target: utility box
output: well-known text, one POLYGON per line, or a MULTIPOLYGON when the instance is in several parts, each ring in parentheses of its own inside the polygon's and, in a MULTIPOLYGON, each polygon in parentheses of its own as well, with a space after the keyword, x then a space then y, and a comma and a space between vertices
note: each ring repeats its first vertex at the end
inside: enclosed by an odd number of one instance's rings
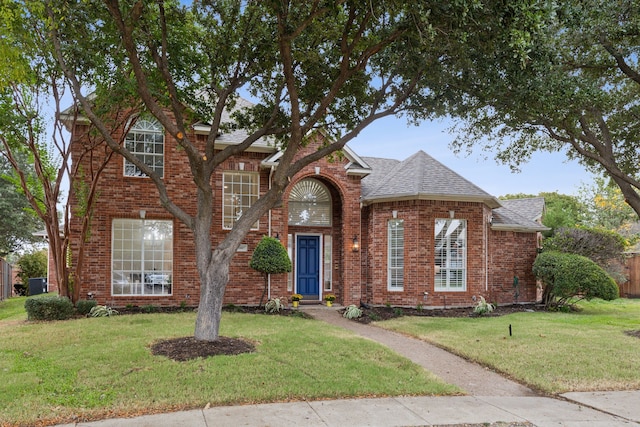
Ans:
POLYGON ((48 286, 46 278, 29 278, 29 296, 37 295, 48 292, 48 286))

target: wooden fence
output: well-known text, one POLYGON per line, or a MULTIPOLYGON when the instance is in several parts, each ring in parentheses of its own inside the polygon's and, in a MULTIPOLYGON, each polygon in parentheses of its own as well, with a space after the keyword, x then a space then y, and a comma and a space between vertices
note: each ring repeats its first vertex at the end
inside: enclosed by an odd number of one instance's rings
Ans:
POLYGON ((0 301, 9 298, 12 294, 13 291, 12 286, 13 286, 12 281, 13 281, 12 266, 7 262, 4 259, 0 258, 0 301))
POLYGON ((633 253, 628 255, 625 268, 628 279, 625 283, 620 286, 621 296, 629 298, 640 298, 640 253, 633 253))

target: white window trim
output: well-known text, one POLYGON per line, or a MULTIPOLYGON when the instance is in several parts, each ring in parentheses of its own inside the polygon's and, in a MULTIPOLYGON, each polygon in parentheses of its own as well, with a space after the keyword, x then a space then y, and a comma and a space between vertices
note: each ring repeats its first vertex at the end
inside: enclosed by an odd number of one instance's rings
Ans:
MULTIPOLYGON (((170 265, 170 269, 160 270, 159 275, 168 275, 168 281, 161 284, 163 290, 165 286, 169 286, 169 292, 165 293, 146 293, 144 276, 151 274, 144 270, 145 259, 144 258, 144 246, 141 246, 141 252, 140 269, 131 270, 131 268, 126 269, 122 268, 118 270, 114 270, 114 255, 116 236, 116 230, 115 223, 126 218, 115 218, 112 220, 111 241, 111 266, 110 268, 111 282, 110 290, 111 296, 118 297, 134 296, 137 297, 169 297, 173 295, 174 285, 173 281, 174 277, 173 270, 174 260, 173 254, 174 232, 174 225, 172 220, 134 220, 126 219, 126 220, 138 222, 143 230, 146 222, 165 222, 171 224, 171 241, 172 245, 170 265), (140 287, 141 292, 118 293, 114 293, 115 280, 114 271, 128 271, 129 277, 123 286, 128 286, 133 290, 140 287), (130 282, 132 275, 140 275, 139 282, 130 282)), ((128 262, 122 258, 121 262, 128 262)), ((163 259, 163 264, 168 261, 163 259)), ((144 233, 142 238, 144 239, 144 233)))
POLYGON ((387 290, 391 292, 400 292, 404 291, 404 252, 405 254, 404 245, 404 219, 392 219, 387 221, 387 290), (402 267, 392 267, 392 252, 393 248, 392 245, 391 224, 394 223, 402 224, 402 267), (394 278, 398 274, 392 274, 392 272, 400 271, 402 275, 402 283, 401 287, 394 283, 394 278))
MULTIPOLYGON (((225 207, 226 209, 225 201, 226 197, 225 184, 227 175, 234 175, 255 176, 257 180, 256 185, 256 191, 254 203, 257 201, 260 196, 260 174, 257 172, 228 171, 223 171, 223 176, 222 203, 222 229, 226 230, 230 230, 234 227, 226 225, 225 221, 227 218, 225 215, 225 207)), ((253 226, 252 224, 251 231, 259 230, 259 220, 253 226)))
MULTIPOLYGON (((129 133, 150 134, 158 134, 162 136, 162 154, 137 152, 138 151, 131 151, 132 154, 137 155, 143 155, 147 154, 156 158, 162 158, 162 173, 159 177, 163 178, 166 164, 165 160, 166 148, 166 140, 164 130, 160 123, 154 118, 146 117, 142 117, 138 120, 144 120, 156 124, 161 130, 153 130, 144 128, 137 128, 138 121, 130 128, 125 138, 125 147, 127 143, 127 137, 129 133)), ((128 165, 135 168, 137 170, 139 170, 134 164, 129 162, 126 158, 123 157, 123 176, 130 178, 149 178, 141 170, 139 174, 127 174, 128 165)))
MULTIPOLYGON (((462 256, 462 260, 460 261, 461 265, 455 268, 450 266, 443 268, 434 264, 434 265, 437 270, 436 274, 446 274, 445 285, 439 284, 434 278, 434 291, 439 292, 466 292, 467 290, 468 253, 468 221, 465 219, 458 219, 436 218, 434 225, 438 220, 445 221, 447 225, 452 221, 459 221, 464 223, 464 240, 462 256), (454 270, 461 271, 462 273, 462 287, 451 287, 449 273, 454 270)), ((445 262, 450 263, 451 261, 450 255, 452 250, 451 244, 451 240, 447 239, 445 251, 446 251, 447 255, 445 262)), ((434 231, 434 251, 437 251, 437 235, 434 231)))

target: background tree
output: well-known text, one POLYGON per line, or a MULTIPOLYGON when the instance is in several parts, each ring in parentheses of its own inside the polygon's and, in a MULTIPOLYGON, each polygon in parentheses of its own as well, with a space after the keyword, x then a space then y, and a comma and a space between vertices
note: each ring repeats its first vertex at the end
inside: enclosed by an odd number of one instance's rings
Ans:
MULTIPOLYGON (((11 167, 13 183, 25 197, 33 213, 44 224, 59 290, 61 296, 70 297, 74 303, 79 297, 79 287, 73 285, 82 281, 83 243, 90 230, 91 210, 100 173, 114 153, 94 134, 87 133, 78 161, 85 155, 96 159, 95 167, 90 170, 79 169, 80 162, 70 164, 71 144, 66 127, 73 128, 78 117, 73 112, 64 113, 61 106, 62 101, 74 103, 72 96, 68 96, 68 87, 54 58, 48 31, 45 25, 44 6, 43 2, 0 2, 0 53, 3 59, 0 63, 0 158, 11 167), (78 262, 72 266, 67 264, 71 231, 70 224, 71 213, 68 206, 61 205, 68 187, 80 198, 79 209, 72 214, 79 219, 80 225, 76 231, 79 244, 74 248, 78 262)), ((119 117, 112 111, 111 117, 119 117)), ((109 125, 118 126, 111 121, 109 125)))
MULTIPOLYGON (((0 213, 0 256, 4 257, 17 250, 35 243, 40 239, 32 235, 43 227, 42 223, 34 213, 26 197, 15 184, 15 176, 12 169, 4 157, 0 155, 0 213)), ((24 166, 24 170, 28 169, 24 166)))
MULTIPOLYGON (((372 122, 384 116, 406 114, 415 121, 445 112, 451 99, 440 77, 449 60, 458 56, 470 37, 469 25, 482 28, 488 19, 507 34, 521 34, 511 28, 519 23, 509 18, 510 11, 497 7, 489 11, 476 2, 410 2, 395 0, 381 2, 359 1, 198 1, 187 7, 173 1, 145 2, 93 1, 45 2, 46 19, 33 19, 33 25, 49 35, 58 63, 71 85, 81 111, 112 150, 124 156, 156 184, 162 206, 194 233, 197 270, 200 278, 200 300, 194 336, 200 340, 217 340, 222 306, 232 256, 253 224, 281 199, 289 178, 311 163, 336 152, 372 122), (172 200, 161 177, 111 137, 113 129, 92 101, 130 102, 139 99, 147 112, 155 116, 183 153, 193 175, 193 188, 197 196, 197 212, 193 214, 172 200), (211 246, 212 215, 215 193, 211 185, 213 172, 229 158, 245 150, 260 138, 269 138, 282 152, 269 189, 240 217, 226 238, 211 246), (229 125, 222 121, 223 110, 232 111, 240 92, 250 94, 259 104, 253 108, 235 112, 234 120, 249 133, 245 141, 216 152, 214 138, 229 125), (187 129, 199 119, 211 125, 209 135, 201 144, 191 139, 187 129), (323 129, 328 136, 318 150, 303 156, 301 152, 316 129, 323 129), (97 96, 89 100, 82 90, 91 87, 97 96)), ((29 11, 38 18, 38 10, 29 11)))
POLYGON ((621 283, 626 280, 623 267, 624 259, 624 253, 628 245, 628 241, 622 236, 616 232, 603 229, 585 228, 561 228, 557 230, 553 237, 546 239, 544 244, 545 250, 556 251, 580 255, 588 258, 597 264, 602 268, 612 277, 617 281, 621 283))
POLYGON ((585 223, 591 227, 600 227, 607 230, 616 231, 622 234, 628 232, 632 229, 632 225, 638 222, 638 217, 628 204, 625 203, 625 199, 619 187, 614 184, 611 180, 604 177, 595 177, 593 184, 580 186, 578 196, 584 206, 585 205, 588 212, 585 223))
POLYGON ((261 307, 268 287, 268 279, 270 274, 280 274, 292 271, 292 264, 286 249, 278 239, 265 235, 255 248, 250 261, 249 266, 254 269, 264 274, 265 284, 264 290, 259 303, 261 307))
POLYGON ((636 213, 640 214, 639 176, 640 158, 637 142, 640 137, 638 91, 640 87, 640 31, 640 4, 632 0, 611 2, 570 0, 561 2, 508 2, 514 16, 528 31, 523 31, 520 38, 491 36, 495 28, 487 27, 488 44, 483 37, 470 41, 468 55, 457 58, 458 71, 450 81, 450 89, 461 94, 461 102, 457 111, 465 120, 463 129, 465 135, 456 142, 458 148, 482 144, 491 151, 498 153, 497 158, 516 167, 534 152, 540 150, 566 153, 569 158, 577 159, 595 173, 603 173, 619 187, 625 201, 636 213), (513 56, 514 43, 526 52, 525 56, 513 56))
POLYGON ((47 277, 47 272, 48 258, 46 250, 39 250, 24 254, 18 259, 17 264, 19 271, 17 275, 22 282, 22 283, 28 289, 30 278, 34 278, 47 277))
POLYGON ((551 228, 551 230, 544 232, 545 237, 552 236, 557 229, 565 227, 575 227, 582 224, 587 213, 587 209, 581 200, 574 196, 561 194, 554 192, 542 192, 537 195, 517 194, 508 194, 499 198, 504 199, 509 199, 539 197, 543 197, 545 201, 545 211, 542 218, 542 223, 546 226, 551 228))

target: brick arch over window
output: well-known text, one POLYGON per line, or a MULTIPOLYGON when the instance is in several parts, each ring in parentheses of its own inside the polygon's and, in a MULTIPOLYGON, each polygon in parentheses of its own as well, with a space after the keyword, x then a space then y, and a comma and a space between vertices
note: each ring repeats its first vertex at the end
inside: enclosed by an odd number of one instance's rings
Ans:
POLYGON ((288 206, 288 225, 293 226, 332 226, 332 198, 330 192, 325 184, 316 179, 311 178, 307 178, 298 182, 292 189, 289 195, 288 206))

